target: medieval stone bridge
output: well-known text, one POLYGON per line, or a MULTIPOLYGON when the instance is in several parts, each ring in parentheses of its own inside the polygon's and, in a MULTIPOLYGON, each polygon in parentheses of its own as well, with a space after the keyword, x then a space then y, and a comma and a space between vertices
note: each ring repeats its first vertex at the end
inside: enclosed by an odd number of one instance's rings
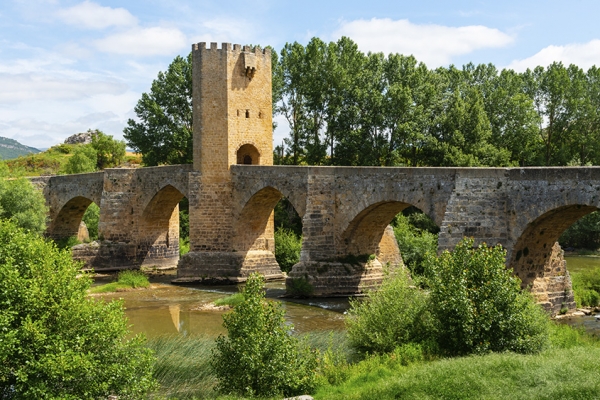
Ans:
POLYGON ((73 254, 96 269, 135 268, 142 266, 177 266, 179 281, 225 280, 241 281, 252 271, 258 271, 270 278, 281 278, 282 274, 274 257, 273 212, 276 203, 284 196, 290 201, 303 220, 303 239, 300 262, 294 266, 287 279, 288 288, 293 289, 297 280, 305 280, 317 295, 352 294, 377 285, 382 279, 382 263, 395 260, 382 252, 386 228, 396 214, 409 206, 417 206, 440 226, 439 250, 451 249, 465 236, 473 237, 478 243, 501 244, 507 251, 507 263, 522 280, 524 286, 531 285, 547 297, 541 300, 555 306, 565 300, 565 271, 555 266, 552 249, 560 234, 578 219, 600 207, 600 167, 552 168, 414 168, 273 166, 271 83, 271 57, 269 51, 224 43, 219 50, 217 43, 193 45, 193 109, 194 147, 193 164, 135 169, 109 169, 97 173, 37 178, 33 180, 45 194, 50 211, 49 236, 60 238, 76 234, 85 209, 93 202, 100 206, 99 244, 76 247, 73 254), (179 260, 178 202, 186 196, 190 205, 190 252, 179 260))

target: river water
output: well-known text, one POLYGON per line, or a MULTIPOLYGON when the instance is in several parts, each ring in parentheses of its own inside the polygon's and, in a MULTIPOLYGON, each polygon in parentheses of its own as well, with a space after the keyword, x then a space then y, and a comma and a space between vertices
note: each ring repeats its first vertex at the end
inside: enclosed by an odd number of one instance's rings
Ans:
MULTIPOLYGON (((155 289, 107 294, 100 296, 106 300, 122 299, 134 334, 145 333, 148 338, 164 335, 181 334, 201 334, 214 337, 226 332, 222 326, 222 315, 227 311, 206 311, 198 310, 199 307, 237 292, 237 286, 178 286, 169 284, 174 277, 174 271, 169 271, 164 275, 151 278, 155 289)), ((299 333, 330 330, 344 330, 344 313, 349 307, 348 300, 344 298, 314 299, 299 300, 281 298, 285 292, 284 282, 267 283, 267 297, 281 302, 286 314, 286 321, 294 325, 294 330, 299 333)), ((579 271, 600 266, 600 257, 574 256, 566 256, 567 268, 571 271, 579 271)), ((600 336, 600 322, 592 316, 566 318, 559 321, 575 326, 582 326, 591 333, 600 336)), ((96 284, 109 283, 112 277, 96 279, 96 284)))

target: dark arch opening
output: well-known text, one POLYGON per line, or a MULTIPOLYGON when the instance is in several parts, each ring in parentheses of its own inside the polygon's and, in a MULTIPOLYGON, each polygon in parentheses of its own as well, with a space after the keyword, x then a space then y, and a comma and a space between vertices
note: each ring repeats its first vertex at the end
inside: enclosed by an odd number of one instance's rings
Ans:
POLYGON ((136 256, 139 264, 151 266, 168 267, 176 265, 179 259, 180 249, 179 237, 180 233, 180 220, 179 203, 185 197, 180 191, 171 185, 167 185, 157 192, 145 208, 142 214, 138 232, 139 242, 137 243, 136 256))
POLYGON ((528 224, 518 239, 510 254, 508 265, 522 281, 522 289, 532 285, 536 279, 544 277, 544 270, 550 259, 553 247, 563 232, 585 215, 597 210, 596 207, 584 205, 573 205, 556 208, 542 215, 535 220, 528 224))
MULTIPOLYGON (((88 230, 83 228, 82 221, 84 216, 90 205, 95 204, 92 200, 81 196, 77 196, 67 202, 61 209, 56 216, 50 223, 47 233, 47 235, 59 243, 64 245, 63 247, 81 242, 89 241, 91 238, 84 233, 88 230), (73 240, 74 237, 78 240, 73 240)), ((97 206, 93 208, 99 211, 97 206)), ((97 235, 97 224, 95 228, 97 235)))
POLYGON ((273 187, 266 187, 254 194, 241 211, 236 228, 236 235, 234 247, 236 251, 268 251, 273 253, 283 271, 289 270, 294 263, 293 252, 299 252, 301 245, 301 237, 302 225, 301 218, 290 201, 284 197, 282 193, 273 187))
POLYGON ((422 263, 426 251, 437 252, 437 235, 440 229, 431 218, 416 207, 408 203, 393 201, 375 203, 361 212, 351 221, 341 237, 343 254, 338 254, 338 257, 356 256, 361 257, 376 255, 382 264, 389 263, 393 265, 406 264, 412 273, 423 274, 422 263), (393 255, 399 251, 399 256, 393 255))
POLYGON ((260 164, 260 154, 257 148, 251 144, 244 144, 238 149, 237 154, 237 164, 249 164, 256 165, 260 164))

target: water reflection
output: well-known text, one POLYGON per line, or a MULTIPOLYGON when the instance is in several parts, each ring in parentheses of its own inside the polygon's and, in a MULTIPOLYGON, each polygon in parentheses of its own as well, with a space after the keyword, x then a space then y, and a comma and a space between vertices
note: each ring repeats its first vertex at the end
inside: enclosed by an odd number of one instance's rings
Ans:
MULTIPOLYGON (((184 335, 193 334, 202 334, 214 337, 226 332, 222 326, 222 314, 226 311, 202 311, 196 309, 201 305, 210 303, 237 291, 235 286, 216 287, 212 286, 204 287, 199 286, 191 287, 184 287, 165 284, 157 284, 154 289, 106 294, 101 297, 107 300, 118 299, 123 299, 127 316, 134 334, 143 333, 149 338, 163 335, 180 334, 184 335)), ((346 299, 324 299, 317 301, 281 301, 286 314, 286 320, 294 325, 294 330, 299 333, 324 330, 344 330, 344 318, 343 313, 349 304, 346 299)), ((285 289, 281 283, 267 284, 267 297, 280 301, 274 297, 283 294, 285 289)))

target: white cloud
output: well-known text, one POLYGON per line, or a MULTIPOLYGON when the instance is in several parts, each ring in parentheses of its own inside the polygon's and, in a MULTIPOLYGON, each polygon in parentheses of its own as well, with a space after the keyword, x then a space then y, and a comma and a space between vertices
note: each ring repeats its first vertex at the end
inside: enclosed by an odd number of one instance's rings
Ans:
POLYGON ((166 55, 170 55, 180 50, 188 44, 186 36, 179 30, 175 28, 152 27, 150 28, 135 28, 122 32, 116 33, 95 41, 95 46, 101 51, 118 54, 140 56, 166 55))
POLYGON ((132 15, 129 11, 123 8, 117 8, 105 7, 93 2, 87 0, 70 8, 60 10, 56 13, 60 19, 69 24, 91 29, 102 29, 113 26, 135 26, 137 23, 137 18, 132 15))
POLYGON ((370 51, 374 52, 411 54, 430 67, 444 66, 452 62, 452 57, 466 54, 482 49, 504 47, 513 42, 513 37, 499 30, 480 25, 454 27, 431 24, 414 24, 407 20, 397 20, 373 18, 369 20, 358 20, 347 22, 342 22, 340 28, 332 34, 335 38, 347 36, 353 39, 362 51, 370 51))
POLYGON ((552 45, 544 48, 540 51, 532 56, 521 60, 513 60, 506 68, 512 69, 519 72, 523 72, 528 68, 534 69, 537 65, 545 67, 555 62, 561 62, 566 65, 574 64, 585 70, 594 65, 600 66, 600 40, 596 39, 586 43, 577 43, 560 46, 552 45))
POLYGON ((19 102, 34 100, 76 100, 106 93, 115 95, 127 91, 127 85, 116 81, 104 80, 99 80, 75 79, 53 75, 37 74, 32 73, 14 74, 0 73, 0 87, 2 87, 2 91, 0 91, 0 104, 12 104, 19 102))

